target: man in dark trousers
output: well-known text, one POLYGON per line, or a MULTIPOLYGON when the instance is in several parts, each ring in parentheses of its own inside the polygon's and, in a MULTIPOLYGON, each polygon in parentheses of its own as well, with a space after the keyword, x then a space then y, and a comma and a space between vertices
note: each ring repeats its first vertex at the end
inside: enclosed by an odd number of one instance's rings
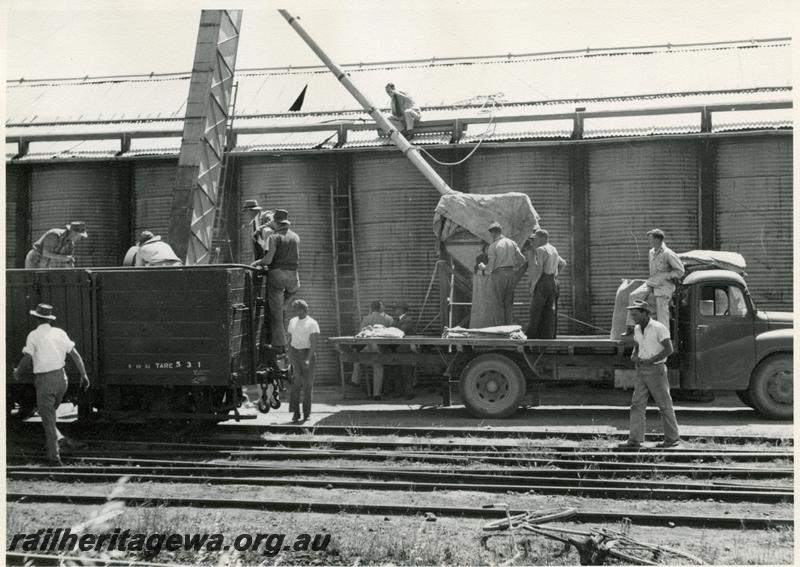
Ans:
POLYGON ((273 224, 275 231, 267 238, 265 255, 252 264, 256 266, 264 266, 268 267, 267 281, 268 306, 270 311, 271 343, 279 352, 285 350, 286 338, 284 323, 284 315, 294 296, 300 288, 298 273, 300 237, 289 228, 291 224, 286 210, 276 209, 273 224))
POLYGON ((558 274, 566 265, 566 261, 560 257, 556 248, 549 243, 549 233, 543 229, 539 229, 534 233, 532 246, 527 250, 528 270, 530 281, 531 301, 529 315, 529 324, 526 334, 529 339, 551 339, 556 337, 556 303, 558 295, 558 274))
POLYGON ((18 379, 20 373, 27 372, 32 368, 35 378, 37 410, 43 424, 46 441, 46 453, 49 464, 61 467, 60 443, 72 449, 81 445, 66 438, 58 431, 57 424, 56 411, 67 391, 68 381, 64 368, 67 354, 71 357, 81 375, 80 382, 84 391, 90 385, 83 361, 74 343, 62 329, 52 327, 50 323, 56 319, 51 305, 41 303, 29 314, 37 320, 37 327, 28 334, 21 362, 13 372, 14 380, 18 379))
MULTIPOLYGON (((405 301, 401 301, 396 304, 394 327, 398 328, 404 332, 406 336, 415 335, 415 320, 409 313, 409 306, 405 301)), ((405 399, 410 400, 414 398, 413 382, 415 366, 410 365, 403 365, 400 367, 402 380, 401 385, 401 394, 405 399)), ((399 345, 396 352, 411 352, 411 347, 407 345, 399 345)))

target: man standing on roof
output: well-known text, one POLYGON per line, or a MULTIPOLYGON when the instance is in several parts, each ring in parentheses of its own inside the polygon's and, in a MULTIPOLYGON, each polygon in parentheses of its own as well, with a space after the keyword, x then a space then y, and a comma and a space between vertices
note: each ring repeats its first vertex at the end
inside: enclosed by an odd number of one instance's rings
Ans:
POLYGON ((529 325, 526 334, 529 339, 551 339, 556 337, 556 303, 558 295, 558 273, 566 267, 566 262, 559 254, 556 248, 549 243, 549 233, 542 228, 534 232, 532 246, 527 250, 528 268, 531 297, 529 325))
POLYGON ((641 448, 645 438, 646 410, 648 400, 651 395, 658 406, 661 417, 664 439, 657 447, 668 448, 677 446, 680 442, 679 430, 669 390, 669 382, 665 359, 673 353, 673 348, 668 327, 651 318, 653 308, 645 301, 637 300, 627 308, 636 324, 634 332, 635 345, 631 356, 636 368, 636 375, 630 413, 630 428, 628 441, 619 446, 623 448, 641 448))
POLYGON ((284 313, 288 311, 288 307, 300 287, 298 273, 300 237, 289 228, 291 224, 286 210, 276 209, 273 222, 275 230, 267 239, 265 252, 262 258, 252 263, 253 266, 264 266, 268 267, 267 282, 268 305, 270 312, 271 336, 271 345, 281 351, 285 350, 286 340, 284 322, 284 313))
POLYGON ((77 448, 81 445, 66 438, 59 432, 56 423, 56 411, 67 391, 68 381, 64 368, 67 353, 70 355, 81 376, 80 380, 81 388, 88 389, 90 384, 83 361, 74 343, 62 329, 50 325, 56 318, 52 313, 53 309, 51 305, 41 303, 29 314, 37 320, 37 327, 28 334, 20 363, 13 371, 14 380, 18 379, 20 373, 27 372, 32 368, 35 377, 34 382, 36 392, 37 408, 45 432, 47 459, 50 465, 61 466, 59 443, 71 448, 77 448))
MULTIPOLYGON (((656 319, 669 329, 669 306, 671 298, 676 289, 675 280, 679 280, 685 273, 684 265, 676 253, 664 244, 665 233, 659 229, 653 229, 647 232, 651 247, 649 251, 649 277, 644 284, 632 292, 629 299, 631 303, 637 301, 646 301, 651 294, 655 297, 656 307, 656 319)), ((631 328, 635 322, 629 314, 626 325, 631 328)))
POLYGON ((66 225, 66 229, 54 228, 49 230, 35 242, 25 258, 25 269, 75 268, 74 247, 75 243, 82 239, 87 238, 86 226, 84 222, 75 221, 66 225))
POLYGON ((397 90, 393 83, 388 83, 385 88, 387 94, 389 95, 391 104, 391 116, 387 119, 410 140, 413 136, 412 130, 414 126, 421 118, 421 110, 414 101, 409 93, 397 90))
POLYGON ((156 267, 181 266, 182 262, 177 256, 170 245, 162 240, 160 235, 155 235, 149 231, 143 231, 140 236, 138 242, 138 249, 136 253, 135 266, 156 267))
POLYGON ((508 325, 513 323, 513 303, 515 286, 518 281, 515 272, 525 263, 525 258, 516 243, 502 234, 502 227, 499 222, 493 221, 488 228, 492 241, 487 250, 488 264, 479 263, 479 269, 484 270, 491 275, 491 283, 497 304, 502 308, 497 318, 497 325, 508 325))

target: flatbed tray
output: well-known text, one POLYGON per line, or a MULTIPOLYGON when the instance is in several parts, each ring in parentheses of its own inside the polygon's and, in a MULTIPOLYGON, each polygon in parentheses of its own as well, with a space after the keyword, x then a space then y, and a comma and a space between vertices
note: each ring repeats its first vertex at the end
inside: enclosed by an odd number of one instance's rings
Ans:
POLYGON ((445 346, 474 346, 507 348, 512 347, 556 347, 561 348, 570 347, 585 348, 583 347, 615 348, 627 346, 631 342, 624 340, 613 340, 604 335, 581 335, 573 336, 565 335, 559 336, 554 339, 536 339, 516 340, 509 338, 468 338, 462 337, 446 338, 410 335, 402 338, 366 337, 343 336, 339 337, 330 337, 328 340, 335 345, 358 345, 377 344, 389 346, 394 345, 445 346))

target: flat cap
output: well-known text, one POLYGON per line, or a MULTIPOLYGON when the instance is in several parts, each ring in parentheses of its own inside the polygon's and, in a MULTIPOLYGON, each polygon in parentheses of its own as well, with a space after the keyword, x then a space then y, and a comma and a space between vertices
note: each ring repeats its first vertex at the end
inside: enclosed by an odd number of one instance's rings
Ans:
POLYGON ((489 225, 488 230, 491 231, 502 231, 502 226, 499 222, 495 221, 494 221, 489 225))

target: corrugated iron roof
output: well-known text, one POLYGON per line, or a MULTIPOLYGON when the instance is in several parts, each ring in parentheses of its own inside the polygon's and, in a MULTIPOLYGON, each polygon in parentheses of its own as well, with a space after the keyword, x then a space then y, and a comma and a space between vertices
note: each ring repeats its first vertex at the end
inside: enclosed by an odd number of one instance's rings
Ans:
POLYGON ((473 143, 481 140, 492 141, 539 139, 570 138, 573 131, 573 122, 569 120, 540 120, 536 121, 521 121, 487 124, 469 124, 460 140, 460 143, 473 143))
MULTIPOLYGON (((477 96, 502 93, 505 102, 524 103, 539 100, 589 99, 686 92, 714 91, 792 86, 791 46, 786 40, 754 44, 751 48, 738 45, 605 53, 516 57, 505 59, 464 59, 457 62, 439 62, 369 65, 348 69, 351 78, 375 104, 388 105, 383 85, 389 80, 409 91, 423 107, 456 106, 477 96)), ((78 81, 7 82, 7 124, 82 122, 117 120, 155 121, 183 117, 189 82, 188 75, 151 78, 140 77, 78 81)), ((237 116, 286 113, 302 89, 308 85, 303 110, 324 113, 357 109, 357 104, 328 70, 293 70, 247 71, 238 73, 237 116)))
POLYGON ((122 154, 127 157, 146 156, 177 156, 180 152, 182 137, 165 137, 163 138, 132 138, 129 151, 122 154))
POLYGON ((770 110, 759 110, 739 111, 719 112, 714 114, 712 125, 712 132, 736 131, 741 130, 793 128, 793 109, 772 109, 770 110))
POLYGON ((332 149, 338 141, 338 134, 335 130, 314 132, 265 133, 261 134, 241 135, 237 136, 237 142, 233 152, 238 153, 265 151, 320 149, 332 149))
POLYGON ((16 161, 34 161, 54 159, 107 159, 115 157, 121 149, 119 140, 89 140, 87 141, 64 141, 42 142, 31 142, 27 153, 16 161))
POLYGON ((583 138, 588 139, 611 137, 640 136, 667 134, 683 134, 701 132, 701 113, 692 113, 690 114, 651 115, 637 116, 625 116, 602 118, 587 118, 584 122, 583 138))

